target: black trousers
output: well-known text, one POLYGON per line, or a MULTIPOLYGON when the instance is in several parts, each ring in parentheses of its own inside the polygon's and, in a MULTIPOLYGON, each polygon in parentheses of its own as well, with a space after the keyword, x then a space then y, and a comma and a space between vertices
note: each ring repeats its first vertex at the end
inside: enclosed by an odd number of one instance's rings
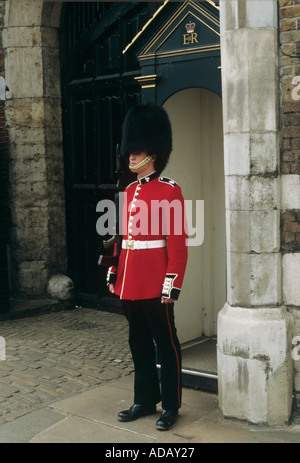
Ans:
POLYGON ((143 405, 150 404, 156 404, 162 400, 162 408, 168 410, 172 410, 180 408, 181 404, 181 392, 182 388, 181 379, 181 351, 179 342, 176 331, 174 315, 174 304, 162 304, 160 298, 130 301, 122 300, 125 315, 129 323, 129 343, 133 359, 135 369, 134 392, 134 403, 143 405), (161 391, 160 388, 158 374, 156 366, 157 359, 161 366, 161 391), (158 357, 156 360, 156 348, 158 357))

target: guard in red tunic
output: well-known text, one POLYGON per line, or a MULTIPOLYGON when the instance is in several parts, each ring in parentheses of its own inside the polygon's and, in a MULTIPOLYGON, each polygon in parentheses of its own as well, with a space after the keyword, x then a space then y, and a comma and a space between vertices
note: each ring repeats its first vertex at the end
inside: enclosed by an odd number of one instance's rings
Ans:
POLYGON ((110 268, 108 272, 108 280, 109 290, 120 297, 129 325, 129 342, 135 368, 134 395, 134 403, 130 409, 119 413, 118 418, 122 421, 131 421, 147 415, 156 413, 156 404, 162 400, 162 414, 156 425, 158 429, 167 430, 175 425, 181 402, 181 352, 175 326, 174 313, 174 302, 178 299, 182 285, 187 261, 187 238, 183 198, 181 189, 173 180, 160 176, 168 161, 172 148, 172 135, 170 121, 163 107, 149 103, 131 108, 124 121, 121 153, 128 161, 130 170, 137 173, 137 179, 125 189, 122 223, 122 248, 118 265, 110 268), (158 362, 161 366, 161 391, 159 384, 155 345, 157 349, 158 362))

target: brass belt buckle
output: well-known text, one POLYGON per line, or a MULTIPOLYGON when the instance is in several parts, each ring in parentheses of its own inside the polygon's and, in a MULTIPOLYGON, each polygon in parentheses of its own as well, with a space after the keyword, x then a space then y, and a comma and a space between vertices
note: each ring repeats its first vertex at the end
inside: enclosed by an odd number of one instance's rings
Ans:
POLYGON ((128 240, 126 242, 126 249, 129 250, 134 250, 134 241, 128 240))

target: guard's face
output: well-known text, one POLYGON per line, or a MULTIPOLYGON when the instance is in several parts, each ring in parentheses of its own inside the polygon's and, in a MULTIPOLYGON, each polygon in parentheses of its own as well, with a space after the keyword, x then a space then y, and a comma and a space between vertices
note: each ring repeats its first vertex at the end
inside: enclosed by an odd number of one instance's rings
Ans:
POLYGON ((135 154, 131 154, 129 157, 129 167, 131 171, 137 173, 139 177, 144 177, 142 176, 148 175, 154 171, 155 171, 155 162, 156 156, 155 154, 151 155, 147 153, 143 152, 135 154))
MULTIPOLYGON (((130 154, 129 159, 129 166, 130 168, 135 167, 139 164, 147 157, 147 153, 143 152, 140 153, 130 154)), ((138 172, 138 170, 135 171, 138 172)))

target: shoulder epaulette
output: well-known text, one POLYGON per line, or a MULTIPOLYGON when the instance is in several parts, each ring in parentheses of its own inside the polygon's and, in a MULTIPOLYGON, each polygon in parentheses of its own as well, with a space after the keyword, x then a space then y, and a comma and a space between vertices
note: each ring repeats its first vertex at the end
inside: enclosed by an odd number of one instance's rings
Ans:
POLYGON ((159 181, 163 183, 169 184, 169 185, 174 187, 179 185, 172 179, 167 177, 159 177, 159 181))

